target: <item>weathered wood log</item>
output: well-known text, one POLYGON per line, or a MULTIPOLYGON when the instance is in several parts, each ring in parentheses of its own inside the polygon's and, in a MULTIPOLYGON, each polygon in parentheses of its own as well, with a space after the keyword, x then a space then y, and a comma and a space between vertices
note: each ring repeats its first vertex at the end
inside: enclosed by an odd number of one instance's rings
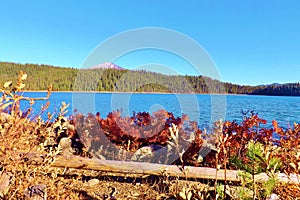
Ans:
MULTIPOLYGON (((77 156, 56 156, 54 161, 51 165, 51 167, 56 167, 69 168, 91 170, 115 173, 119 173, 121 175, 136 174, 161 176, 165 174, 169 176, 185 178, 193 178, 215 180, 225 180, 225 170, 221 169, 217 171, 217 177, 216 174, 216 169, 207 167, 199 167, 185 166, 183 171, 180 166, 174 165, 164 165, 160 164, 152 163, 125 161, 105 160, 85 158, 77 156)), ((278 173, 277 175, 278 181, 283 183, 300 184, 300 175, 296 174, 287 175, 283 173, 278 173)), ((44 155, 32 154, 23 154, 17 153, 17 157, 24 160, 25 157, 26 162, 34 161, 33 163, 37 164, 43 160, 44 155)), ((240 182, 239 173, 242 171, 234 170, 226 170, 226 180, 234 182, 240 182)), ((262 173, 255 176, 255 182, 263 182, 267 181, 269 177, 266 173, 262 173)))
MULTIPOLYGON (((127 174, 132 174, 155 175, 160 176, 164 174, 171 176, 185 178, 194 178, 216 180, 225 180, 225 170, 222 169, 217 171, 217 177, 216 174, 216 168, 186 166, 183 171, 179 166, 173 165, 165 165, 152 163, 136 162, 120 161, 104 160, 84 158, 76 156, 70 157, 59 157, 51 166, 58 167, 63 167, 80 169, 84 169, 108 172, 120 173, 127 174)), ((278 173, 278 181, 285 183, 300 184, 300 176, 295 174, 291 174, 290 177, 283 173, 278 173)), ((239 182, 240 180, 239 175, 239 171, 235 170, 226 170, 226 181, 239 182)), ((268 177, 266 173, 262 173, 255 176, 255 181, 260 182, 264 182, 268 180, 268 177)))
MULTIPOLYGON (((51 166, 58 167, 63 167, 80 169, 84 169, 101 171, 118 173, 131 174, 155 175, 160 176, 166 174, 170 176, 186 178, 194 178, 218 180, 225 180, 224 170, 218 170, 217 177, 216 176, 216 169, 212 168, 204 167, 196 167, 186 166, 183 171, 181 168, 175 165, 164 165, 152 163, 136 162, 120 161, 104 160, 84 158, 76 156, 70 157, 59 157, 51 166)), ((228 181, 239 181, 238 171, 232 170, 227 170, 226 174, 228 181)))

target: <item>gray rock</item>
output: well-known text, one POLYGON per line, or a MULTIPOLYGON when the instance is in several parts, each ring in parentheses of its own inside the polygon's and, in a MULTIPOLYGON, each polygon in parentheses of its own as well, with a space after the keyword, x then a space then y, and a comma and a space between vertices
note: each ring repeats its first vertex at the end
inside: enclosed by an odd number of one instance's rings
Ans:
POLYGON ((30 187, 26 189, 24 193, 27 199, 32 200, 46 200, 47 198, 47 194, 46 187, 47 189, 46 185, 40 184, 32 186, 30 186, 30 187))
POLYGON ((0 173, 0 197, 2 198, 7 194, 10 187, 12 180, 13 182, 14 177, 11 173, 1 172, 0 173))
POLYGON ((92 179, 88 181, 89 182, 84 183, 84 186, 89 186, 90 187, 98 185, 100 181, 97 179, 92 179))
POLYGON ((63 157, 64 156, 72 156, 74 152, 74 151, 71 146, 72 142, 70 138, 66 137, 65 137, 61 139, 59 145, 60 149, 61 149, 63 157))
POLYGON ((276 194, 274 193, 270 195, 270 197, 265 198, 268 200, 280 200, 279 196, 276 194))

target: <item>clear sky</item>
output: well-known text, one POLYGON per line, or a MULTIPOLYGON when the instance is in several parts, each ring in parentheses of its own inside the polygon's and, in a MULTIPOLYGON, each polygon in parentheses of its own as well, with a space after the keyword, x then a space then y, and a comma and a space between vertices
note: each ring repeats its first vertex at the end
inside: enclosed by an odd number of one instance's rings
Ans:
MULTIPOLYGON (((30 63, 47 64, 66 67, 80 67, 86 58, 95 47, 108 38, 121 32, 135 28, 152 27, 168 28, 184 34, 192 38, 206 50, 216 65, 223 81, 241 84, 259 85, 257 84, 296 82, 300 81, 300 1, 296 0, 242 0, 213 0, 209 1, 199 0, 111 0, 107 1, 99 0, 77 0, 38 0, 18 1, 14 0, 6 1, 2 0, 0 4, 0 61, 5 61, 21 63, 30 63)), ((184 61, 173 57, 167 53, 155 51, 154 52, 144 51, 130 54, 117 60, 117 64, 123 67, 134 69, 139 65, 147 63, 157 63, 172 66, 174 70, 181 74, 195 74, 191 67, 185 65, 184 61)))

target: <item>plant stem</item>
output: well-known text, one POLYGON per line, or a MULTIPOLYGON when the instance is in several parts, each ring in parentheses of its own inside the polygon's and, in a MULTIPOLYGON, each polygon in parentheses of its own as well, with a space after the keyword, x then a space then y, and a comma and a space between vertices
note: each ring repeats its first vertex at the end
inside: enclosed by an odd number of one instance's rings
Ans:
POLYGON ((227 168, 226 164, 227 154, 225 152, 227 151, 224 151, 224 180, 225 178, 224 183, 224 199, 225 197, 226 192, 227 180, 226 182, 227 176, 226 178, 227 174, 227 169, 225 168, 227 168))
POLYGON ((252 187, 253 193, 253 198, 254 200, 256 195, 255 188, 255 164, 253 160, 252 169, 252 177, 253 183, 252 187))
POLYGON ((217 198, 217 180, 218 166, 218 154, 219 154, 217 151, 216 156, 216 160, 215 164, 216 168, 215 178, 215 182, 214 189, 215 195, 217 198))

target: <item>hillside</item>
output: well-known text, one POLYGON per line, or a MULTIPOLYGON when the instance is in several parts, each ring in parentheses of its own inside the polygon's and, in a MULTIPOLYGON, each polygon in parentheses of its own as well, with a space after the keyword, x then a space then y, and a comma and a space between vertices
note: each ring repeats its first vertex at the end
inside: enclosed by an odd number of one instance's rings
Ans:
POLYGON ((66 68, 46 65, 28 64, 20 64, 8 62, 0 62, 0 84, 10 80, 15 80, 20 70, 25 71, 28 75, 27 85, 26 90, 45 90, 51 82, 54 91, 105 91, 128 92, 161 92, 184 93, 217 93, 240 94, 271 95, 300 96, 300 83, 293 83, 277 85, 245 86, 229 83, 223 83, 204 76, 174 76, 144 71, 134 71, 125 69, 113 64, 107 65, 104 64, 93 67, 95 68, 81 70, 74 68, 66 68))

